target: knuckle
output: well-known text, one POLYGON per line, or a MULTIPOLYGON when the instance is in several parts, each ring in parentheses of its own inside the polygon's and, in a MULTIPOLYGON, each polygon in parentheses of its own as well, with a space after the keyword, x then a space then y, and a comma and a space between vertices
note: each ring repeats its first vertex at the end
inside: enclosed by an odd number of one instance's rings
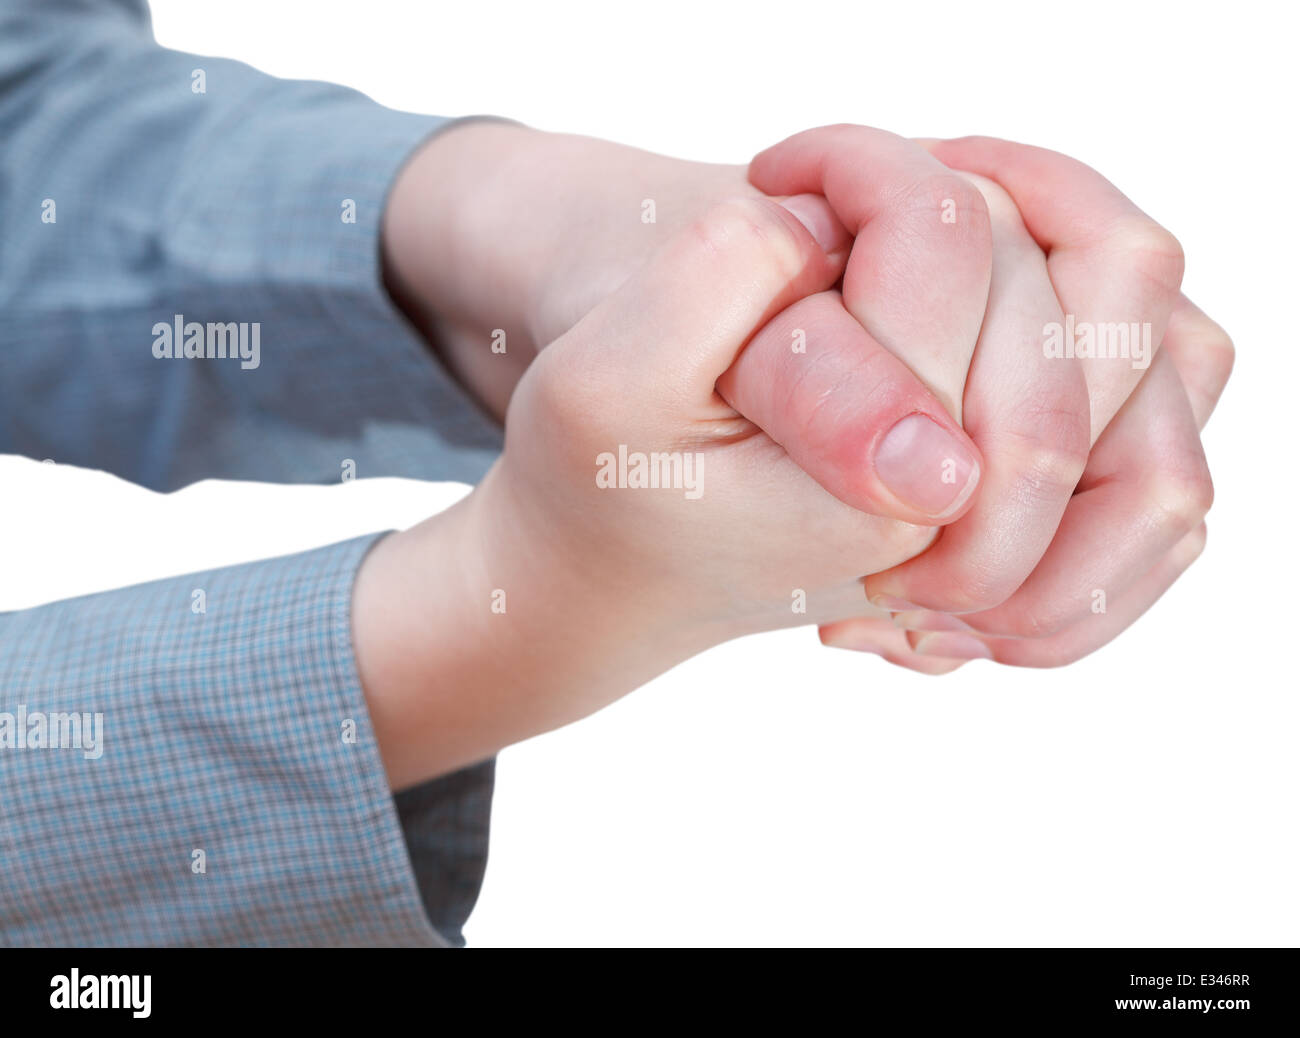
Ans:
POLYGON ((890 533, 890 545, 895 555, 910 559, 921 554, 933 545, 938 535, 938 528, 901 522, 896 522, 890 533))
POLYGON ((982 632, 995 636, 1030 640, 1044 639, 1058 633, 1068 625, 1072 618, 1064 608, 1055 608, 1040 601, 1031 608, 1019 610, 1013 616, 980 618, 978 626, 982 632))
POLYGON ((1004 225, 1019 226, 1023 223, 1019 210, 1009 193, 999 183, 977 174, 967 173, 963 175, 976 186, 985 202, 991 221, 995 227, 1004 225))
POLYGON ((946 591, 947 602, 929 607, 955 613, 982 612, 995 609, 1009 599, 1021 582, 1023 575, 1011 575, 995 572, 973 563, 957 567, 951 574, 946 591))
POLYGON ((1191 531, 1198 525, 1212 506, 1214 494, 1213 482, 1207 469, 1203 464, 1192 471, 1165 474, 1153 490, 1152 500, 1159 514, 1162 525, 1167 529, 1180 533, 1191 531))
POLYGON ((1221 326, 1207 318, 1205 330, 1198 335, 1195 343, 1197 351, 1203 358, 1212 380, 1218 384, 1226 383, 1235 363, 1236 349, 1231 337, 1221 326))
POLYGON ((1123 255, 1125 264, 1138 275, 1170 293, 1179 291, 1185 269, 1185 257, 1182 245, 1172 233, 1157 223, 1144 216, 1125 222, 1111 234, 1111 244, 1123 255))
POLYGON ((1062 625, 1058 619, 1039 612, 1030 612, 1019 617, 1015 623, 1010 625, 1012 636, 1030 640, 1042 639, 1058 632, 1062 625))
MULTIPOLYGON (((1171 318, 1165 341, 1174 355, 1174 362, 1179 378, 1187 389, 1196 391, 1212 407, 1228 382, 1235 364, 1236 350, 1232 339, 1221 326, 1192 306, 1188 305, 1180 311, 1176 309, 1171 318)), ((1198 420, 1203 424, 1206 415, 1198 415, 1198 420)))
POLYGON ((545 436, 559 445, 567 445, 575 451, 587 453, 609 438, 609 401, 612 396, 599 371, 590 366, 557 363, 558 349, 554 356, 547 350, 534 360, 525 376, 527 387, 525 392, 516 394, 518 405, 532 412, 532 417, 517 424, 545 430, 545 436))
POLYGON ((1210 362, 1212 373, 1216 383, 1221 385, 1227 382, 1235 365, 1236 349, 1232 340, 1228 334, 1220 329, 1221 335, 1217 336, 1211 343, 1207 344, 1206 353, 1211 358, 1210 362))
POLYGON ((1023 401, 1008 424, 1006 433, 1008 454, 1014 461, 1013 471, 1017 472, 1024 492, 1030 501, 1049 499, 1074 490, 1086 467, 1091 447, 1090 406, 1086 387, 1081 376, 1068 383, 1041 392, 1034 398, 1023 401))
POLYGON ((955 207, 958 215, 958 222, 968 227, 972 225, 988 227, 991 221, 989 205, 979 187, 964 175, 946 171, 939 171, 922 177, 901 188, 896 200, 898 207, 907 211, 931 215, 955 207))
POLYGON ((836 556, 854 560, 852 566, 858 573, 872 573, 904 564, 921 555, 933 545, 939 536, 939 528, 911 524, 854 511, 850 522, 834 540, 836 556))
POLYGON ((1021 475, 1021 482, 1030 500, 1042 500, 1073 493, 1078 484, 1087 465, 1088 451, 1071 444, 1039 444, 1027 453, 1021 475))
POLYGON ((1178 543, 1176 563, 1182 568, 1189 566, 1203 553, 1207 542, 1207 524, 1202 521, 1178 543))
POLYGON ((832 457, 843 457, 847 464, 853 464, 848 456, 860 451, 862 446, 862 429, 855 424, 847 424, 835 416, 841 413, 846 394, 851 394, 869 408, 875 406, 882 411, 893 402, 889 398, 895 389, 889 378, 893 356, 882 351, 859 355, 833 352, 828 349, 818 369, 806 364, 792 381, 785 394, 785 412, 794 418, 796 437, 807 447, 832 457))
POLYGON ((901 521, 858 513, 861 519, 852 518, 842 529, 839 535, 827 542, 834 557, 849 560, 851 568, 858 574, 871 574, 903 565, 920 556, 934 544, 939 535, 938 528, 912 525, 901 521))
POLYGON ((747 257, 757 254, 761 258, 768 272, 780 280, 790 281, 799 275, 806 262, 804 246, 786 221, 777 211, 777 203, 762 198, 742 197, 717 202, 692 222, 690 230, 695 240, 706 252, 722 257, 740 253, 747 257))
POLYGON ((843 149, 842 154, 846 154, 852 149, 877 146, 891 142, 897 145, 906 145, 911 144, 906 139, 893 132, 879 128, 846 122, 838 122, 807 132, 823 135, 832 149, 843 149))

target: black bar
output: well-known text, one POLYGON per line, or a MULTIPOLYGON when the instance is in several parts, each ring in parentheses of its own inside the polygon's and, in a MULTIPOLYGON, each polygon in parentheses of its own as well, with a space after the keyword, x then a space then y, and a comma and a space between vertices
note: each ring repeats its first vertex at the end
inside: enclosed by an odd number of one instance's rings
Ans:
POLYGON ((835 962, 825 954, 728 950, 724 955, 679 954, 653 963, 646 954, 563 952, 438 954, 417 950, 164 949, 8 949, 0 957, 0 1000, 5 1022, 92 1024, 113 1016, 132 1026, 283 1021, 299 1024, 394 1026, 408 1012, 429 1027, 480 1022, 500 1025, 521 1013, 523 1025, 559 1026, 576 1017, 615 1032, 661 1021, 675 1031, 715 1013, 732 1028, 740 1020, 755 1018, 774 1028, 785 1021, 814 1033, 870 1024, 997 1024, 1212 1027, 1237 1033, 1295 1033, 1300 1016, 1296 949, 868 949, 847 951, 835 962), (117 997, 119 1008, 90 1008, 83 1003, 117 997), (148 977, 148 1017, 135 1017, 144 1001, 144 976, 148 977))

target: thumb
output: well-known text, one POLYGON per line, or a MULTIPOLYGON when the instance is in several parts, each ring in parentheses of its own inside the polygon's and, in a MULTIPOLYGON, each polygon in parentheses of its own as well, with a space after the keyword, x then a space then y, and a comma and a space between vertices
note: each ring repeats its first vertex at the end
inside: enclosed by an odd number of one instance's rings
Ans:
POLYGON ((858 510, 921 525, 945 524, 958 518, 971 503, 981 472, 980 452, 934 394, 896 356, 874 339, 844 307, 839 292, 828 291, 800 300, 781 313, 756 334, 740 357, 717 382, 718 394, 783 448, 795 463, 833 495, 858 510))

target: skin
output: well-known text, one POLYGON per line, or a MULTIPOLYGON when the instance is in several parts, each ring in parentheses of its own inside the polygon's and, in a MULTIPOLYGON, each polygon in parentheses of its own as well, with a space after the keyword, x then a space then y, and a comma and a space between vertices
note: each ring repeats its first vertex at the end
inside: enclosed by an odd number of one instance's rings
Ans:
MULTIPOLYGON (((1095 171, 1058 153, 988 138, 922 142, 937 158, 1000 180, 1039 248, 1064 309, 1084 321, 1127 319, 1150 322, 1160 350, 1145 375, 1126 363, 1100 359, 1079 361, 1090 392, 1090 454, 1049 547, 1034 560, 1033 572, 990 588, 971 580, 959 556, 970 543, 955 526, 948 534, 949 545, 892 572, 874 575, 865 582, 868 594, 932 607, 902 609, 892 621, 908 633, 901 639, 878 624, 838 624, 822 629, 824 643, 886 654, 895 662, 933 673, 953 668, 923 657, 987 658, 1022 666, 1053 666, 1071 662, 1103 645, 1140 616, 1196 558, 1205 543, 1204 519, 1214 493, 1198 437, 1231 372, 1234 351, 1228 335, 1179 291, 1183 262, 1178 243, 1095 171), (1106 594, 1106 612, 1093 611, 1098 590, 1106 594)), ((993 522, 992 542, 1015 525, 993 522)), ((967 428, 988 454, 981 429, 967 428)))
POLYGON ((1033 666, 1090 650, 1133 620, 1191 560, 1207 484, 1193 401, 1215 398, 1223 383, 1204 358, 1222 351, 1210 324, 1152 271, 1172 240, 1149 231, 1088 173, 1050 168, 1078 212, 1097 216, 1076 242, 1031 185, 1045 172, 1012 146, 908 141, 864 128, 833 127, 789 139, 743 168, 686 163, 601 142, 479 122, 434 137, 398 177, 385 218, 385 263, 389 288, 465 386, 506 424, 506 451, 481 484, 457 506, 379 544, 363 564, 353 595, 357 661, 391 783, 399 789, 482 758, 513 742, 583 717, 706 647, 755 631, 816 622, 826 643, 876 652, 911 668, 939 673, 979 654, 1033 666), (1119 371, 1041 356, 1043 322, 1105 311, 1118 300, 1169 333, 1149 372, 1119 371), (594 478, 596 455, 618 447, 701 454, 705 492, 600 489, 594 478), (1130 553, 1123 588, 1109 563, 1115 545, 1091 543, 1089 530, 1160 517, 1130 553), (1113 596, 1108 613, 1080 622, 1075 599, 1110 573, 1113 596), (1132 252, 1139 268, 1135 289, 1114 266, 1132 252), (487 349, 496 328, 506 331, 506 355, 487 349), (806 614, 791 611, 792 588, 807 594, 806 614), (644 198, 655 199, 655 223, 639 219, 644 198), (496 590, 506 593, 505 612, 490 609, 496 590))

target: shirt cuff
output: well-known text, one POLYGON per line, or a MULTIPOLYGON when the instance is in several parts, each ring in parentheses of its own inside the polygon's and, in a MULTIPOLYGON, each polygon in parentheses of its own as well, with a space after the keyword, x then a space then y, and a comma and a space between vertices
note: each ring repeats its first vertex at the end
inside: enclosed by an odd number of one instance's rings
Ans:
POLYGON ((0 710, 101 712, 101 756, 61 750, 3 749, 5 787, 23 793, 3 810, 5 881, 0 917, 1 943, 36 945, 443 945, 456 942, 482 876, 492 767, 480 765, 411 792, 425 810, 407 812, 415 854, 426 868, 418 882, 403 825, 387 781, 357 673, 351 638, 351 595, 356 570, 379 534, 299 554, 162 581, 0 616, 0 710), (422 894, 451 932, 444 937, 431 923, 422 894), (67 833, 81 834, 73 851, 67 833))

